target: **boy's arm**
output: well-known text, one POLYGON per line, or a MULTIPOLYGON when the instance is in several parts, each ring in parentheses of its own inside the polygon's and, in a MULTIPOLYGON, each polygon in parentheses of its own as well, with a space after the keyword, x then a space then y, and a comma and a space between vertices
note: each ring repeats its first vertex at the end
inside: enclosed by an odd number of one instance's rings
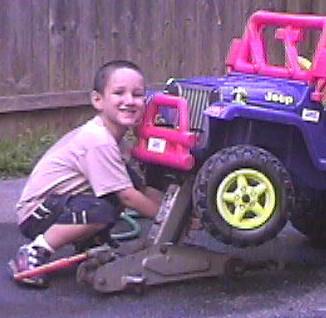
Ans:
POLYGON ((148 195, 146 195, 146 190, 144 193, 132 187, 121 190, 116 193, 122 205, 129 208, 134 209, 142 215, 146 217, 154 218, 158 212, 160 205, 160 201, 156 195, 153 196, 151 192, 148 192, 148 195))

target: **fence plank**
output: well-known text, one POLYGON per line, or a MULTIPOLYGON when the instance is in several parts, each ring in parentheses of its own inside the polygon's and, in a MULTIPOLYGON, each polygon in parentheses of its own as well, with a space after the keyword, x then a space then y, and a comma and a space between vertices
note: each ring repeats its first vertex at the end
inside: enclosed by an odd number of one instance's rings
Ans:
POLYGON ((97 32, 96 43, 96 64, 98 65, 102 64, 113 57, 113 45, 112 45, 114 37, 118 36, 118 30, 113 29, 113 1, 98 0, 95 7, 96 17, 96 28, 97 32))
POLYGON ((90 104, 89 95, 89 91, 71 91, 69 92, 49 93, 30 95, 21 95, 4 97, 0 97, 0 114, 8 113, 13 112, 33 111, 43 109, 51 109, 56 108, 75 107, 90 104))
POLYGON ((7 90, 4 94, 17 93, 25 93, 29 91, 33 88, 32 83, 31 61, 32 59, 32 37, 31 33, 32 27, 31 2, 30 0, 27 1, 18 0, 7 3, 7 14, 11 17, 8 20, 8 27, 6 30, 8 34, 7 40, 5 43, 7 49, 4 57, 5 61, 8 65, 6 77, 7 90))
POLYGON ((82 18, 79 11, 80 7, 84 6, 84 3, 80 3, 76 1, 66 1, 64 7, 65 11, 64 30, 64 89, 68 89, 75 90, 80 88, 80 78, 82 74, 80 67, 80 42, 81 38, 80 29, 80 24, 83 23, 82 18))
POLYGON ((33 93, 41 93, 49 91, 49 46, 49 15, 47 14, 49 9, 49 1, 32 0, 32 46, 33 50, 31 63, 32 73, 33 93))
POLYGON ((96 9, 96 5, 93 0, 83 0, 82 4, 80 7, 80 16, 82 21, 79 25, 80 49, 78 53, 79 59, 79 65, 80 73, 79 75, 80 85, 79 89, 84 90, 90 90, 92 85, 92 81, 94 76, 94 71, 97 67, 96 54, 96 41, 99 36, 99 33, 97 28, 96 9))
POLYGON ((64 90, 64 68, 65 64, 64 61, 64 35, 66 26, 65 23, 65 0, 50 0, 49 13, 49 91, 54 92, 64 90))
POLYGON ((313 6, 312 4, 313 0, 290 0, 292 1, 287 0, 286 3, 286 11, 293 13, 313 13, 313 6))
POLYGON ((5 0, 1 2, 0 19, 0 61, 1 65, 0 80, 0 91, 2 95, 8 95, 16 93, 13 86, 11 85, 10 78, 10 73, 11 65, 10 61, 11 55, 9 51, 10 45, 9 47, 10 36, 10 32, 9 34, 11 16, 9 12, 10 12, 10 0, 5 0), (6 45, 2 44, 6 43, 6 45))

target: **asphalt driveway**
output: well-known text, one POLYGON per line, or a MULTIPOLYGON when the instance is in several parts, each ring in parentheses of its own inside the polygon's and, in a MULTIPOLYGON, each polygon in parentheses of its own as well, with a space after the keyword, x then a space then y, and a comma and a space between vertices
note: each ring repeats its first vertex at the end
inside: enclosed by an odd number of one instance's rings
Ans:
MULTIPOLYGON (((20 179, 0 182, 2 220, 0 224, 1 239, 0 244, 0 317, 14 317, 25 318, 36 317, 87 317, 95 318, 120 317, 164 318, 171 317, 183 318, 194 317, 240 317, 260 318, 265 317, 305 317, 309 318, 326 317, 326 250, 313 248, 304 237, 288 225, 277 238, 257 248, 245 249, 234 249, 221 244, 208 236, 205 231, 192 231, 189 239, 190 243, 203 245, 210 249, 224 252, 239 256, 246 260, 258 260, 271 259, 280 261, 284 266, 277 269, 263 269, 245 274, 235 279, 224 276, 216 278, 196 279, 192 281, 162 285, 148 288, 143 296, 125 292, 111 294, 100 294, 87 287, 77 283, 75 277, 75 268, 64 270, 52 275, 50 289, 38 290, 17 286, 9 277, 6 267, 7 262, 25 240, 18 231, 14 221, 13 205, 21 190, 24 180, 20 179)), ((72 254, 72 249, 68 246, 57 257, 72 254)))

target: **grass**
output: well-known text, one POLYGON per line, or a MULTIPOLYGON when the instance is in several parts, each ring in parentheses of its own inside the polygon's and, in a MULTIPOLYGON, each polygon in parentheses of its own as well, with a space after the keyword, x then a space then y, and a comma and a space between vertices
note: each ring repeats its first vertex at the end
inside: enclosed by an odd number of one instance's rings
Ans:
MULTIPOLYGON (((58 140, 59 135, 48 131, 43 130, 36 132, 28 131, 14 139, 0 140, 0 179, 3 179, 13 177, 21 177, 29 175, 38 160, 45 153, 48 148, 58 140)), ((131 143, 135 141, 135 137, 131 130, 126 134, 126 137, 131 143)))
POLYGON ((37 161, 44 153, 58 138, 54 133, 43 131, 35 132, 27 131, 24 135, 20 135, 16 138, 12 140, 0 140, 0 178, 19 177, 28 175, 37 161))

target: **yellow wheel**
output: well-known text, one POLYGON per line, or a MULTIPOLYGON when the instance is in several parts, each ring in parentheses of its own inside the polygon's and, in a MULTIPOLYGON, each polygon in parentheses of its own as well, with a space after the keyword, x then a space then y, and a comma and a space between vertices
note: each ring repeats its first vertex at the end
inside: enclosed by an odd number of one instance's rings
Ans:
POLYGON ((216 200, 217 209, 226 222, 235 228, 242 229, 254 229, 263 225, 273 214, 276 203, 276 192, 270 180, 262 173, 253 169, 244 168, 232 172, 224 178, 217 189, 216 200))
POLYGON ((291 179, 285 168, 279 160, 270 153, 258 147, 247 145, 240 145, 221 150, 212 156, 206 161, 197 174, 193 190, 193 198, 194 208, 202 218, 202 222, 206 228, 216 239, 221 240, 225 243, 241 247, 258 245, 275 237, 282 229, 287 222, 289 213, 293 205, 294 192, 291 179))

